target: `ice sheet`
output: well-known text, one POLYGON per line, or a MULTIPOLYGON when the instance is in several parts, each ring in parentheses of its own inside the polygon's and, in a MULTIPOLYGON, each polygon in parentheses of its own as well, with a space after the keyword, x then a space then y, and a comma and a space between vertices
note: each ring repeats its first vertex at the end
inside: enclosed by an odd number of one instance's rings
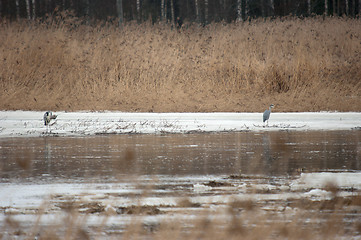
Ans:
POLYGON ((292 130, 342 130, 361 129, 361 113, 351 112, 344 113, 332 112, 272 113, 268 125, 262 122, 262 113, 140 113, 118 112, 53 112, 59 116, 48 129, 44 124, 42 119, 44 112, 32 111, 0 111, 0 137, 16 137, 21 136, 26 137, 47 135, 70 136, 76 136, 102 134, 152 133, 178 133, 201 132, 242 131, 269 131, 292 130))
MULTIPOLYGON (((250 192, 242 185, 232 184, 221 191, 224 193, 220 195, 215 194, 215 188, 205 185, 206 179, 190 176, 177 179, 162 177, 161 185, 167 184, 171 185, 176 184, 192 183, 193 187, 184 190, 194 194, 190 194, 190 201, 203 204, 212 203, 225 203, 234 201, 234 199, 275 200, 285 200, 289 198, 320 198, 329 197, 331 193, 325 187, 331 183, 340 188, 346 190, 344 194, 354 194, 351 192, 347 191, 348 187, 358 192, 361 188, 361 172, 316 172, 314 173, 302 173, 299 178, 293 179, 283 182, 282 186, 277 185, 277 189, 272 183, 266 184, 262 184, 255 182, 252 183, 252 190, 260 189, 259 184, 264 190, 276 190, 274 193, 267 191, 263 193, 250 192), (209 195, 212 191, 214 195, 209 195)), ((5 208, 21 208, 25 209, 39 207, 43 202, 53 198, 55 196, 65 196, 69 199, 76 199, 84 201, 103 201, 104 206, 110 203, 120 206, 125 206, 133 204, 132 199, 127 198, 129 194, 141 194, 142 190, 136 188, 136 184, 126 183, 72 183, 28 184, 22 183, 18 184, 12 183, 0 183, 0 207, 5 208), (113 198, 111 194, 115 194, 113 198)), ((163 192, 159 197, 151 196, 148 197, 144 196, 139 204, 146 205, 158 206, 165 205, 175 205, 183 197, 175 197, 170 193, 163 192)), ((219 176, 210 177, 219 181, 223 181, 224 177, 219 176)))

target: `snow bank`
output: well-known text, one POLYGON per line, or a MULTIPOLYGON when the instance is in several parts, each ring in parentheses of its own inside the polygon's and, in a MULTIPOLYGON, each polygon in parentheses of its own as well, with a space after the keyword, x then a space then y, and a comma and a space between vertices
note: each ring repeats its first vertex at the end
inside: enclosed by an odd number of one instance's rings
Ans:
POLYGON ((361 129, 361 113, 332 113, 328 112, 306 113, 272 113, 269 122, 269 126, 265 126, 262 121, 262 113, 137 113, 115 112, 55 112, 59 116, 53 123, 49 130, 45 127, 42 119, 44 112, 28 111, 0 111, 0 137, 7 137, 22 136, 26 137, 48 135, 71 136, 76 136, 102 134, 154 133, 178 133, 201 132, 242 131, 268 131, 291 130, 342 130, 361 129))
POLYGON ((361 189, 361 172, 318 172, 320 173, 314 172, 316 173, 302 173, 299 179, 298 179, 291 184, 291 187, 293 190, 309 188, 323 188, 330 184, 331 184, 340 188, 346 188, 361 189))

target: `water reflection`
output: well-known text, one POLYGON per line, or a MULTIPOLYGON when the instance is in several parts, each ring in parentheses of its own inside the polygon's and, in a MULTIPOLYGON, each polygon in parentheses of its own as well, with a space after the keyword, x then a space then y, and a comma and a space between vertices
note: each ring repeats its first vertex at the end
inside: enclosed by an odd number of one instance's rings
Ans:
POLYGON ((15 179, 22 181, 54 180, 65 181, 76 179, 83 181, 93 180, 106 181, 115 179, 120 175, 134 174, 149 175, 218 175, 243 174, 284 175, 293 174, 300 171, 314 171, 332 169, 361 170, 360 158, 361 148, 360 141, 361 131, 303 132, 271 132, 257 133, 251 132, 200 134, 139 135, 120 135, 77 137, 8 138, 0 140, 1 168, 0 175, 3 181, 11 181, 15 179))

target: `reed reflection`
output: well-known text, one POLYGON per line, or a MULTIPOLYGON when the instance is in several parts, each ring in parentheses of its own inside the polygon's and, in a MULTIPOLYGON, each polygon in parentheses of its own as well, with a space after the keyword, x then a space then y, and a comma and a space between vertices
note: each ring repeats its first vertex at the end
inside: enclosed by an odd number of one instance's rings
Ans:
POLYGON ((246 174, 261 174, 271 176, 296 174, 302 171, 315 171, 331 169, 356 170, 361 170, 360 157, 360 141, 361 131, 336 131, 332 132, 268 132, 258 133, 250 132, 199 134, 139 135, 113 135, 105 136, 73 137, 17 138, 0 140, 1 166, 0 174, 3 182, 15 179, 25 180, 54 179, 61 181, 112 181, 124 176, 149 175, 223 175, 246 174))

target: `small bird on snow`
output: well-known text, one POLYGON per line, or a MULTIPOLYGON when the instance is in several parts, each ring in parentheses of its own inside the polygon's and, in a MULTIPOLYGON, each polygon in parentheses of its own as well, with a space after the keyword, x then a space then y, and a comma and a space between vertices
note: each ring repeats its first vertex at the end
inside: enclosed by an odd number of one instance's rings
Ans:
POLYGON ((267 125, 268 127, 268 122, 271 112, 271 110, 274 106, 274 104, 271 104, 269 107, 269 109, 265 110, 263 114, 263 122, 266 122, 267 120, 267 125))
POLYGON ((47 128, 47 133, 48 131, 48 127, 52 126, 50 124, 51 120, 55 119, 54 120, 57 118, 57 115, 54 114, 50 111, 46 111, 48 112, 45 112, 43 117, 44 123, 44 124, 47 128))
POLYGON ((44 121, 44 125, 47 126, 49 125, 51 120, 54 119, 54 121, 57 117, 58 116, 54 114, 50 111, 46 111, 48 112, 45 112, 43 117, 44 121))

